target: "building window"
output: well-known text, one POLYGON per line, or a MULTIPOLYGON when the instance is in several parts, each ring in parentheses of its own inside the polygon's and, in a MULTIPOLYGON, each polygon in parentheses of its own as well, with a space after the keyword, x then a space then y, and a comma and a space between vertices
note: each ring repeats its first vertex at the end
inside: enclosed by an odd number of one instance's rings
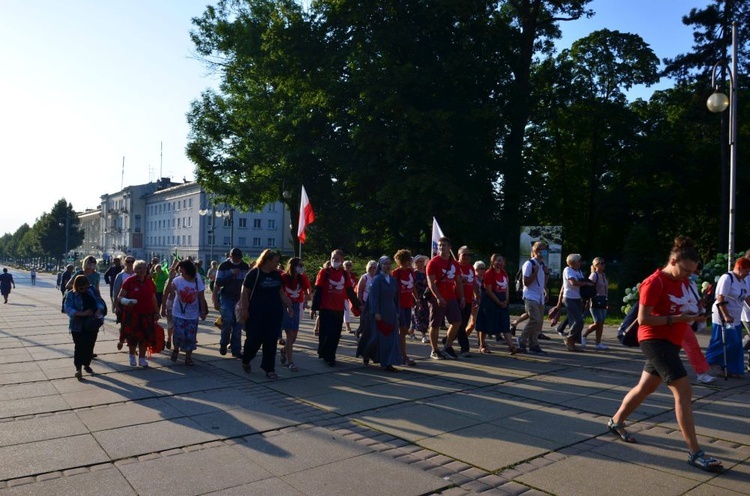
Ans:
POLYGON ((192 198, 191 198, 189 199, 188 200, 188 208, 192 209, 192 198))
POLYGON ((261 229, 261 219, 253 219, 253 228, 256 229, 261 229))
POLYGON ((239 228, 247 228, 247 219, 245 218, 240 218, 239 221, 239 228))
POLYGON ((225 246, 229 246, 230 244, 230 238, 229 236, 225 236, 223 240, 223 245, 225 246))
POLYGON ((275 219, 269 219, 268 222, 268 229, 271 230, 275 230, 276 228, 276 223, 275 219))
POLYGON ((268 240, 267 247, 272 248, 274 248, 276 245, 275 241, 277 240, 274 238, 268 238, 268 240))
POLYGON ((276 212, 276 203, 272 203, 268 205, 268 211, 271 212, 276 212))
POLYGON ((253 240, 253 245, 251 245, 255 248, 257 248, 261 246, 261 238, 259 237, 254 237, 253 240))

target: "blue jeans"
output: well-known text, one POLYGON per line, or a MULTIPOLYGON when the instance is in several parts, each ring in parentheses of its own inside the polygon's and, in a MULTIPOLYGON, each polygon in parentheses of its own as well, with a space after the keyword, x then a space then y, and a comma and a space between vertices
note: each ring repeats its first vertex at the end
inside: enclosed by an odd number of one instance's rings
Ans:
POLYGON ((242 357, 242 324, 236 321, 235 310, 235 306, 238 300, 222 297, 220 300, 220 311, 222 320, 222 324, 220 346, 224 346, 231 345, 232 355, 238 357, 242 357))

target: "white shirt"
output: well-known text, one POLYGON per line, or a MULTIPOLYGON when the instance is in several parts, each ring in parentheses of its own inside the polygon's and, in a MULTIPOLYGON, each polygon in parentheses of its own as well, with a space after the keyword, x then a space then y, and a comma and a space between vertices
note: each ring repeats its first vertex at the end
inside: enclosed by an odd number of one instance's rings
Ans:
POLYGON ((545 274, 542 265, 536 260, 529 259, 522 266, 523 271, 522 272, 524 277, 531 277, 533 266, 538 264, 539 268, 536 276, 536 280, 529 286, 524 285, 523 290, 523 298, 544 304, 544 292, 545 274))
POLYGON ((719 295, 723 295, 725 301, 728 302, 725 309, 727 314, 734 319, 734 325, 739 325, 741 316, 743 301, 749 296, 748 287, 746 280, 739 280, 734 273, 725 273, 718 281, 715 293, 717 297, 717 301, 713 303, 712 314, 712 322, 719 325, 722 321, 717 305, 719 295))
POLYGON ((581 299, 580 290, 579 286, 574 286, 570 281, 570 279, 577 281, 585 278, 580 270, 581 269, 575 270, 570 267, 566 267, 563 272, 563 276, 564 290, 563 297, 567 299, 581 299))

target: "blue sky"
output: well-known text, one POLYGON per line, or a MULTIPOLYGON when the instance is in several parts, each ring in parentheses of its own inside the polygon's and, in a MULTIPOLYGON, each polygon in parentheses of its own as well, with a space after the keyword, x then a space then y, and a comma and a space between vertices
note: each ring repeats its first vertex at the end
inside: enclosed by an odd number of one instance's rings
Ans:
MULTIPOLYGON (((199 61, 192 58, 193 46, 189 38, 191 18, 201 15, 210 0, 0 0, 0 42, 3 64, 0 88, 0 155, 2 189, 0 195, 0 235, 17 230, 24 222, 31 224, 63 196, 78 210, 98 206, 100 195, 118 191, 121 185, 145 183, 166 175, 176 180, 193 179, 194 168, 184 154, 188 131, 185 115, 191 103, 204 89, 215 84, 199 61), (163 142, 163 159, 159 154, 163 142)), ((589 5, 598 13, 593 19, 564 23, 560 48, 569 47, 573 41, 603 27, 640 34, 660 59, 688 51, 692 43, 691 31, 680 23, 691 7, 704 7, 709 0, 595 0, 589 5)), ((654 88, 636 90, 630 95, 648 98, 654 88)), ((669 87, 668 81, 655 88, 669 87)))

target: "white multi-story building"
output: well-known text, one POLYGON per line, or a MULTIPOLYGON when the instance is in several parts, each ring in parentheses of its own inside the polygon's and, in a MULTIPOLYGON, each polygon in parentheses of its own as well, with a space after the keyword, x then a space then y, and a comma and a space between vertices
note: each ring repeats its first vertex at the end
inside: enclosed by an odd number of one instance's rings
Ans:
POLYGON ((147 252, 144 248, 146 201, 147 196, 157 191, 175 185, 169 178, 163 178, 158 181, 140 185, 129 186, 118 192, 101 196, 101 214, 102 222, 101 235, 102 256, 106 259, 115 256, 131 255, 138 259, 145 259, 147 252))
POLYGON ((247 212, 238 210, 227 204, 218 202, 195 182, 175 183, 165 178, 158 182, 126 187, 121 191, 101 196, 101 210, 79 214, 79 223, 88 225, 81 251, 107 260, 115 256, 131 255, 139 259, 149 260, 156 255, 163 260, 176 253, 182 257, 190 256, 208 266, 211 260, 223 260, 234 245, 250 256, 257 256, 263 249, 272 248, 289 255, 294 252, 290 223, 290 215, 283 203, 277 202, 266 205, 258 211, 247 212), (95 228, 93 219, 99 219, 99 229, 95 228))
POLYGON ((78 220, 78 228, 84 230, 84 238, 81 247, 76 250, 82 253, 82 258, 89 255, 92 255, 100 259, 103 258, 103 246, 101 245, 102 239, 101 233, 102 225, 101 209, 88 209, 84 212, 76 213, 78 220))
POLYGON ((291 237, 289 212, 280 201, 266 205, 259 211, 247 212, 239 210, 225 203, 217 202, 195 182, 188 182, 151 193, 146 200, 146 251, 149 257, 157 256, 163 259, 176 253, 182 257, 191 256, 197 260, 202 260, 207 268, 211 260, 222 261, 232 247, 237 247, 250 256, 255 256, 267 248, 277 249, 285 253, 293 253, 291 237))

